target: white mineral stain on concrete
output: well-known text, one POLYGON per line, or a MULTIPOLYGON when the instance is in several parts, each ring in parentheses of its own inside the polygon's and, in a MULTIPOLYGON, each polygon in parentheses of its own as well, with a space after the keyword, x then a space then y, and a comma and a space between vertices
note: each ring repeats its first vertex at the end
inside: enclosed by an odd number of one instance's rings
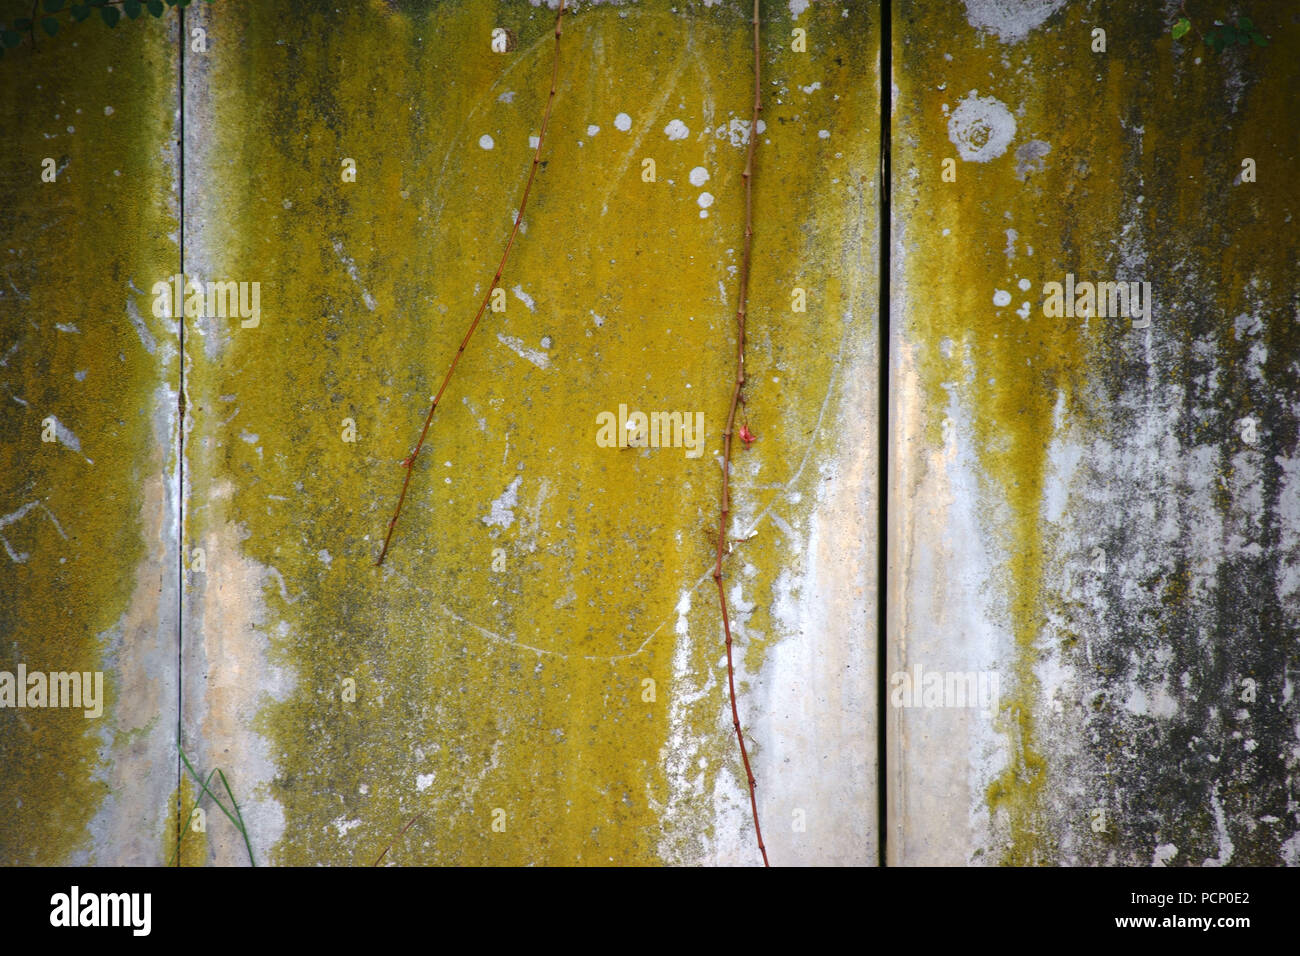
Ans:
MULTIPOLYGON (((164 484, 160 450, 152 456, 159 469, 141 483, 140 533, 145 545, 135 576, 129 604, 116 624, 101 634, 106 669, 111 668, 117 688, 112 711, 99 729, 107 751, 114 755, 102 771, 109 793, 90 823, 93 848, 88 864, 133 866, 158 865, 164 832, 176 812, 171 797, 175 790, 177 762, 175 728, 178 675, 174 666, 178 600, 175 589, 176 545, 175 487, 164 484), (127 747, 111 745, 125 737, 133 742, 127 747)), ((175 392, 171 407, 156 414, 155 425, 174 427, 175 392)))
MULTIPOLYGON (((186 734, 182 743, 195 770, 205 774, 218 766, 225 768, 238 799, 259 865, 265 862, 265 851, 279 841, 285 829, 285 813, 270 793, 277 772, 267 737, 251 731, 259 711, 271 701, 283 702, 293 694, 297 680, 295 673, 270 660, 271 635, 288 636, 288 623, 280 622, 278 633, 271 629, 275 618, 265 603, 266 584, 276 580, 282 599, 288 599, 279 570, 242 554, 241 542, 251 534, 241 524, 225 521, 235 486, 226 479, 214 483, 209 506, 213 522, 203 539, 209 566, 186 612, 184 658, 182 670, 184 684, 182 725, 186 734)), ((214 864, 248 866, 248 852, 234 827, 210 827, 207 835, 214 864)))
POLYGON ((521 476, 516 476, 500 497, 491 503, 489 514, 480 518, 486 526, 497 526, 507 530, 515 520, 514 509, 518 503, 518 489, 522 480, 521 476))

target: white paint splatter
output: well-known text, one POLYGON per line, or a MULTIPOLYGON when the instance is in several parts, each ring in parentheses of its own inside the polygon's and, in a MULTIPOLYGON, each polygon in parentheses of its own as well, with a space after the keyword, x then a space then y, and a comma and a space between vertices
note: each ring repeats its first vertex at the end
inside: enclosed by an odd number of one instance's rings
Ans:
POLYGON ((810 0, 789 0, 789 8, 793 19, 797 19, 801 14, 807 10, 810 4, 810 0))
POLYGON ((949 119, 948 132, 950 140, 958 149, 963 160, 970 162, 986 162, 1003 155, 1017 132, 1015 119, 1005 105, 992 96, 979 97, 976 90, 972 90, 968 97, 959 103, 949 119))
POLYGON ((690 132, 687 126, 678 119, 672 119, 664 129, 664 132, 670 140, 674 141, 686 139, 690 132))
POLYGON ((599 133, 600 127, 596 125, 588 125, 587 130, 587 135, 590 137, 594 137, 599 133))
POLYGON ((699 187, 703 186, 710 178, 708 171, 704 167, 698 166, 689 171, 689 180, 692 186, 699 187))
POLYGON ((817 136, 821 139, 829 139, 830 135, 829 131, 824 129, 820 129, 817 136))
POLYGON ((629 115, 621 112, 615 117, 614 124, 615 128, 623 132, 627 132, 631 127, 631 119, 629 115))
POLYGON ((416 790, 422 792, 426 790, 433 784, 435 777, 434 773, 417 775, 416 782, 416 790))
POLYGON ((494 147, 494 140, 489 134, 483 134, 478 141, 478 145, 485 150, 492 150, 494 147))
POLYGON ((1025 278, 1020 278, 1018 285, 1019 289, 1023 291, 1027 291, 1031 288, 1031 283, 1029 279, 1025 278))
POLYGON ((1004 307, 1008 305, 1011 301, 1011 296, 1009 292, 1002 290, 995 290, 993 300, 995 306, 1004 307))
POLYGON ((714 198, 708 191, 701 193, 697 200, 698 205, 703 209, 707 209, 712 205, 714 198))

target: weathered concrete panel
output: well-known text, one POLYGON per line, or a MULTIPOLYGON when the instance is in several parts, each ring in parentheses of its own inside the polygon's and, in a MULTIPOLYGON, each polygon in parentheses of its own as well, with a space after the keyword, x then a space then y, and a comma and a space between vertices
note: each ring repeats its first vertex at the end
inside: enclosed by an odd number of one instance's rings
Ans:
POLYGON ((1214 55, 1195 32, 1180 44, 1168 35, 1177 3, 897 3, 895 35, 893 384, 889 670, 999 678, 996 705, 890 708, 889 857, 894 863, 1271 864, 1299 862, 1295 673, 1300 644, 1299 340, 1296 321, 1296 179, 1299 22, 1279 5, 1261 5, 1255 18, 1272 42, 1214 55), (1046 283, 1067 281, 1149 281, 1151 316, 1046 317, 1046 283), (1246 157, 1258 164, 1257 182, 1242 181, 1246 157), (1092 51, 1096 27, 1106 31, 1107 51, 1092 51), (955 183, 941 178, 946 158, 955 160, 955 183))
MULTIPOLYGON (((260 283, 260 322, 198 318, 187 325, 186 549, 204 548, 207 572, 191 577, 185 603, 184 746, 199 768, 223 767, 244 810, 258 862, 368 864, 419 814, 386 863, 757 863, 758 857, 727 701, 724 650, 711 572, 722 428, 734 370, 735 275, 743 226, 743 148, 752 84, 748 5, 654 3, 582 6, 564 19, 559 87, 538 181, 506 273, 506 312, 487 314, 437 415, 387 562, 373 567, 427 403, 487 287, 514 217, 550 79, 554 13, 522 2, 324 5, 298 20, 285 2, 205 7, 211 53, 186 59, 186 270, 194 279, 260 283), (620 409, 703 414, 706 440, 690 447, 606 448, 597 443, 597 415, 620 409), (517 47, 494 54, 492 28, 507 28, 517 47)), ((764 136, 758 150, 747 419, 759 441, 736 455, 728 595, 740 641, 741 715, 750 738, 765 834, 774 864, 874 862, 875 316, 876 26, 862 10, 827 6, 800 12, 808 52, 792 51, 789 6, 764 4, 764 136), (807 312, 792 312, 793 288, 806 291, 807 312)), ((243 839, 220 820, 208 828, 209 860, 244 863, 243 839)))
POLYGON ((0 68, 0 214, 5 223, 0 265, 0 697, 0 863, 158 863, 175 806, 177 710, 177 500, 175 438, 179 370, 176 323, 152 314, 151 283, 175 272, 179 261, 175 120, 178 95, 174 36, 159 22, 113 33, 94 24, 6 52, 0 68), (104 698, 94 708, 42 706, 18 709, 2 684, 22 666, 29 673, 86 672, 91 690, 102 680, 104 698), (42 181, 45 159, 52 159, 53 181, 42 181))

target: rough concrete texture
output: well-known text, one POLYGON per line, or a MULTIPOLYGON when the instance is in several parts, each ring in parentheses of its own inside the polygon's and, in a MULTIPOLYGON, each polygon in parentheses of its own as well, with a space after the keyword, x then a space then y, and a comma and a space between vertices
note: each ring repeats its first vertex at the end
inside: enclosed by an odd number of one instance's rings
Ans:
POLYGON ((9 863, 149 863, 159 858, 162 831, 174 814, 177 707, 177 586, 176 408, 179 373, 177 324, 151 315, 150 284, 177 269, 176 46, 160 23, 150 31, 86 31, 9 52, 0 64, 0 213, 4 223, 0 262, 0 648, 0 670, 15 677, 19 665, 31 674, 103 672, 102 714, 87 717, 87 707, 49 707, 17 709, 13 697, 0 712, 0 860, 9 863), (47 158, 55 181, 41 180, 47 158))
MULTIPOLYGON (((395 837, 385 863, 758 863, 743 774, 730 722, 720 617, 711 575, 722 427, 730 394, 752 56, 747 3, 580 3, 565 17, 558 91, 536 184, 503 281, 506 311, 487 313, 437 414, 385 566, 373 566, 426 405, 491 279, 516 211, 550 81, 554 10, 517 0, 310 6, 278 1, 191 8, 184 27, 206 29, 207 52, 185 49, 182 98, 170 39, 156 23, 92 35, 94 54, 23 74, 2 102, 20 148, 6 153, 4 340, 4 513, 39 503, 0 531, 25 562, 4 556, 3 657, 55 669, 58 646, 107 671, 114 696, 100 725, 52 711, 0 711, 0 745, 26 769, 0 779, 0 856, 9 861, 166 862, 175 851, 176 799, 188 810, 197 792, 176 770, 177 681, 182 750, 203 776, 220 767, 242 809, 256 863, 370 864, 395 837), (183 324, 151 317, 150 283, 172 276, 181 255, 190 281, 259 283, 258 315, 187 315, 183 324), (619 409, 704 415, 700 447, 600 447, 596 416, 619 409), (44 135, 76 122, 96 179, 38 183, 44 135), (39 441, 46 407, 80 437, 82 453, 39 441), (100 78, 109 62, 133 94, 128 112, 100 78), (68 806, 30 803, 38 790, 72 794, 68 806), (172 146, 183 106, 183 190, 172 146), (184 567, 180 646, 176 646, 177 566, 184 567), (184 394, 183 455, 177 457, 177 388, 184 394), (496 27, 510 31, 510 52, 491 50, 496 27), (79 228, 50 229, 60 208, 79 228), (178 556, 175 498, 185 501, 178 556), (112 176, 130 155, 137 176, 112 176), (120 728, 100 745, 95 726, 120 728)), ((767 844, 774 863, 867 863, 876 860, 875 663, 877 73, 878 25, 867 6, 764 4, 764 118, 756 178, 746 413, 757 442, 735 453, 728 593, 738 645, 738 686, 767 844), (807 52, 791 49, 795 26, 808 30, 807 52)), ((207 833, 185 832, 183 863, 247 864, 245 841, 206 797, 207 833)))
POLYGON ((894 165, 888 692, 907 690, 897 671, 997 678, 997 700, 984 707, 941 695, 888 709, 889 861, 904 864, 1024 863, 1222 866, 1300 864, 1296 671, 1300 648, 1300 335, 1297 331, 1296 240, 1300 21, 1290 4, 1218 5, 1254 19, 1271 42, 1214 54, 1203 44, 1204 13, 1182 43, 1169 36, 1179 4, 916 2, 903 1, 894 19, 894 165), (1063 282, 1149 281, 1151 316, 1045 316, 1046 282, 1063 282), (946 158, 955 160, 955 183, 942 180, 946 158), (1106 52, 1092 51, 1098 28, 1106 32, 1106 52), (1257 164, 1256 182, 1242 174, 1247 157, 1257 164))

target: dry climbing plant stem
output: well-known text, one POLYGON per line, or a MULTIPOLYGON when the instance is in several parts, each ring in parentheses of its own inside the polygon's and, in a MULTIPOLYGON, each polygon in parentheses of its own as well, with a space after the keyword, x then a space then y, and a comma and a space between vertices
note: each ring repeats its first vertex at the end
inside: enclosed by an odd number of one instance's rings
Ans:
POLYGON ((742 264, 739 279, 739 296, 736 323, 737 329, 736 376, 725 430, 723 434, 724 448, 721 502, 713 577, 717 586, 726 643, 729 691, 733 725, 739 745, 747 780, 756 836, 764 866, 770 866, 761 832, 755 793, 756 780, 752 771, 738 713, 732 647, 733 641, 729 620, 722 568, 730 511, 730 475, 732 444, 738 407, 743 404, 745 332, 752 247, 752 195, 755 151, 758 135, 758 121, 761 108, 759 19, 759 0, 753 0, 754 97, 744 172, 745 194, 745 227, 742 264))
POLYGON ((562 19, 567 0, 561 0, 555 24, 555 52, 551 82, 536 149, 516 218, 494 277, 432 401, 414 450, 402 463, 405 471, 402 487, 394 513, 388 524, 383 547, 376 562, 377 566, 382 565, 389 549, 394 531, 406 498, 415 462, 423 446, 435 412, 446 388, 481 320, 494 291, 498 286, 510 252, 518 233, 538 167, 557 87, 562 19))

